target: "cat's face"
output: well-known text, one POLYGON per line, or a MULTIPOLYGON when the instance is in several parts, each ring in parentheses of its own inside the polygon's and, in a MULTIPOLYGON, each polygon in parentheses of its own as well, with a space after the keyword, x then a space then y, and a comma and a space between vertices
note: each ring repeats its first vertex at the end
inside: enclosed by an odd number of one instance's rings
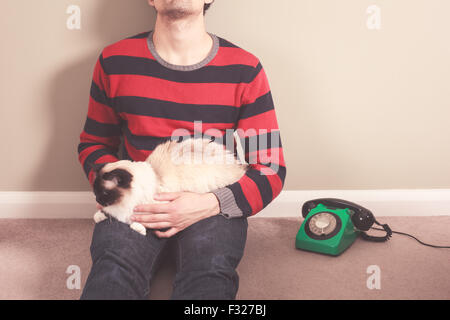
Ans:
POLYGON ((96 201, 104 207, 118 203, 124 195, 124 193, 129 192, 131 188, 131 183, 133 179, 133 175, 129 171, 130 164, 126 163, 122 163, 121 165, 117 165, 112 166, 111 163, 98 165, 94 168, 96 175, 94 183, 94 193, 96 197, 96 201))
POLYGON ((136 162, 128 160, 120 160, 120 161, 92 166, 96 174, 94 182, 94 192, 97 202, 104 207, 120 204, 127 204, 131 205, 137 203, 148 201, 147 198, 152 196, 156 187, 156 178, 153 170, 149 164, 144 162, 136 162))

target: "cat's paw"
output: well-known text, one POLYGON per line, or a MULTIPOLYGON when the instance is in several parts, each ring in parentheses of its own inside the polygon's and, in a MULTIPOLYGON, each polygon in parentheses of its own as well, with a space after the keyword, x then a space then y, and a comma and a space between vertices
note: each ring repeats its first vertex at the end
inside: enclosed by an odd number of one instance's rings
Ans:
POLYGON ((99 209, 94 215, 94 219, 95 223, 98 223, 102 221, 107 219, 106 215, 101 211, 99 209))
POLYGON ((142 224, 137 222, 134 222, 130 224, 130 228, 134 230, 143 235, 146 235, 146 229, 142 224))

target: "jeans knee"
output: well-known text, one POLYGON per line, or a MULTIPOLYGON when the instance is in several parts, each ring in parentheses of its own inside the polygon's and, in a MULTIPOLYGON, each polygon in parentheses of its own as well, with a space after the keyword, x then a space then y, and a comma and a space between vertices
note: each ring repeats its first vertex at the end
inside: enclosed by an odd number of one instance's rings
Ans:
POLYGON ((172 299, 203 300, 231 300, 235 299, 239 285, 239 277, 235 269, 227 268, 212 267, 202 270, 186 271, 176 277, 174 285, 174 290, 172 294, 172 299))

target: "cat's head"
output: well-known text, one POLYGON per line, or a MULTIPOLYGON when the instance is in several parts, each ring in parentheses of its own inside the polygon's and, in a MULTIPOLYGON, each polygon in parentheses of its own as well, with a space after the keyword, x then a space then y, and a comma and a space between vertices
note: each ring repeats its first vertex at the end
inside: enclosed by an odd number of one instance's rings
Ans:
POLYGON ((148 163, 144 162, 125 160, 120 161, 100 164, 95 164, 92 166, 96 176, 94 182, 93 190, 96 197, 96 201, 104 207, 121 204, 134 203, 145 201, 153 195, 157 182, 154 171, 148 163))

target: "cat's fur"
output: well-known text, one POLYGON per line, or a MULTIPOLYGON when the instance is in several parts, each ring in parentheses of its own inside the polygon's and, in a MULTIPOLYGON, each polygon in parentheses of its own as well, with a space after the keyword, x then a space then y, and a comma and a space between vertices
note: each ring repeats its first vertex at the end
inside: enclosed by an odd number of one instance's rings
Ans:
POLYGON ((225 149, 223 145, 207 139, 188 139, 181 142, 169 141, 159 145, 155 149, 145 161, 138 161, 122 160, 95 166, 96 178, 94 182, 94 192, 98 203, 102 205, 103 209, 96 212, 94 219, 96 223, 106 219, 105 213, 124 223, 130 224, 131 228, 145 235, 147 231, 142 224, 130 220, 134 207, 138 205, 157 202, 153 199, 154 194, 160 192, 176 192, 185 191, 201 193, 206 193, 233 183, 239 180, 245 173, 248 165, 238 162, 233 153, 225 149))

